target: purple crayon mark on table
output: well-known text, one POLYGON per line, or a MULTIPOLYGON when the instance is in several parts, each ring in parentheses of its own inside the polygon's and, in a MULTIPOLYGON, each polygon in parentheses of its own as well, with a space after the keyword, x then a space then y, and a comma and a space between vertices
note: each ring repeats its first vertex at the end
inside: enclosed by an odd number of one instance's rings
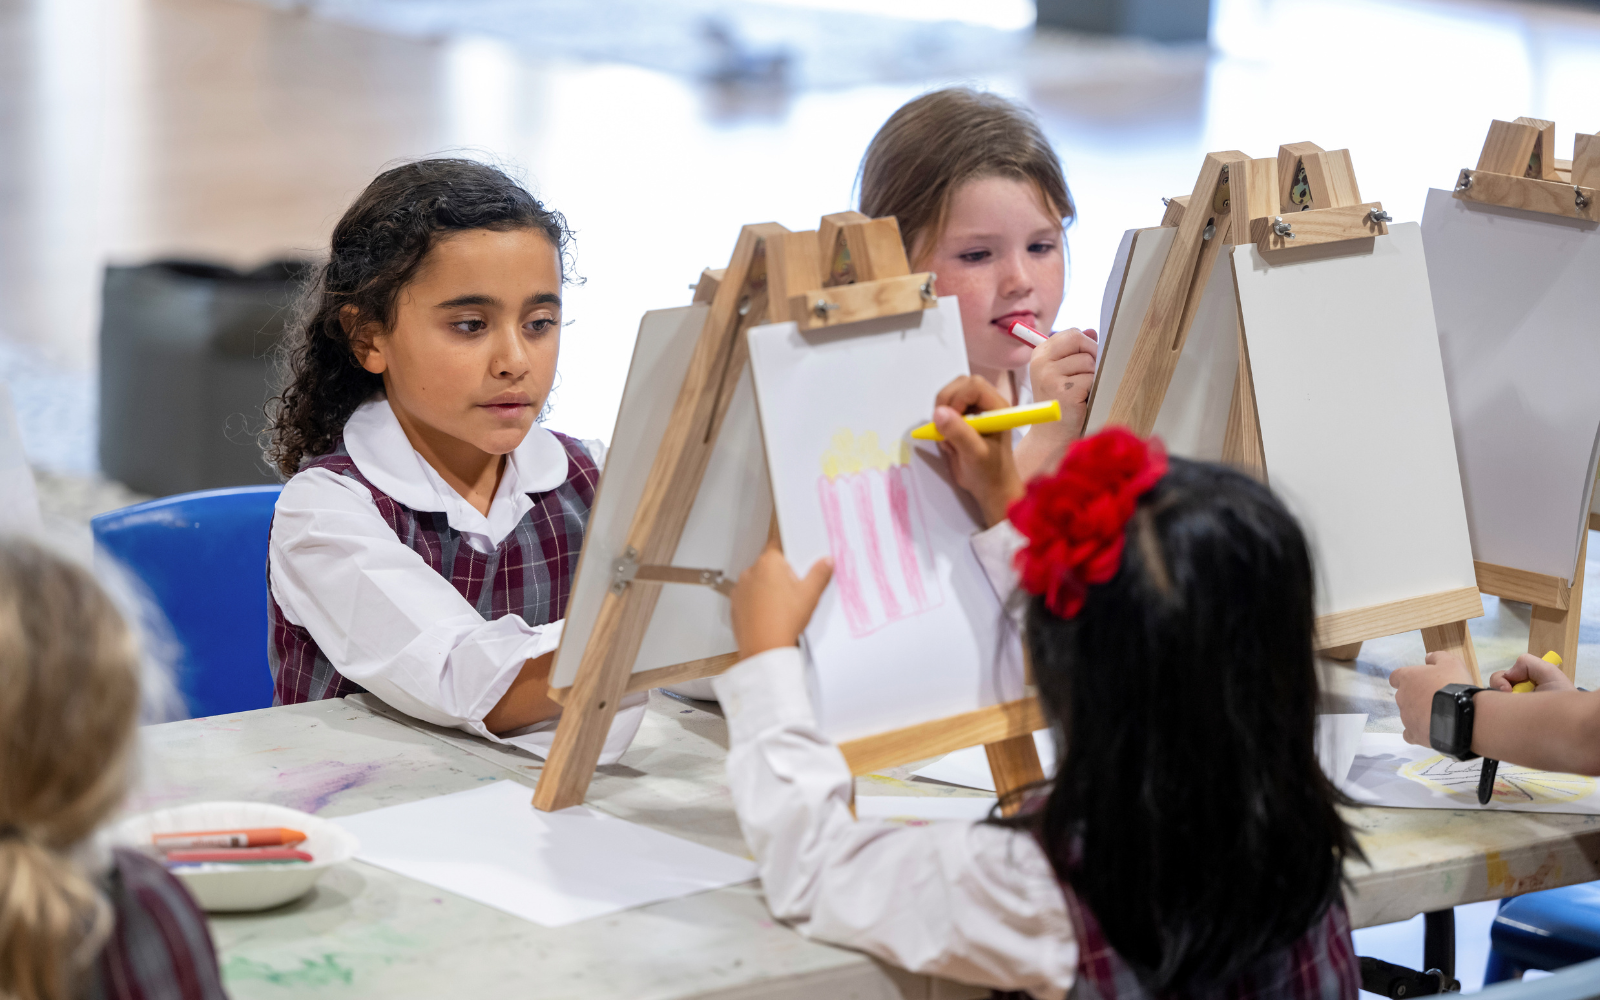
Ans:
POLYGON ((378 763, 348 764, 341 761, 326 761, 304 767, 282 770, 276 775, 280 791, 277 797, 281 803, 308 813, 316 813, 323 809, 339 794, 367 783, 382 768, 378 763))

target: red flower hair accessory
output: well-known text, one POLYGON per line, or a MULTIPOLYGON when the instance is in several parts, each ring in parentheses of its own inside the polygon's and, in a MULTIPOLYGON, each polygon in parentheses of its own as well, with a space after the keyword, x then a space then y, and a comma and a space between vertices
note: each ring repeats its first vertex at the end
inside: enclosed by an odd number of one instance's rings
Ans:
POLYGON ((1015 557, 1022 587, 1031 594, 1044 596, 1051 611, 1068 620, 1080 611, 1089 585, 1108 582, 1118 570, 1125 543, 1125 527, 1139 500, 1167 471, 1168 459, 1160 438, 1143 440, 1124 428, 1114 427, 1072 443, 1054 476, 1037 478, 1028 484, 1025 495, 1010 506, 1007 517, 1029 542, 1015 557))

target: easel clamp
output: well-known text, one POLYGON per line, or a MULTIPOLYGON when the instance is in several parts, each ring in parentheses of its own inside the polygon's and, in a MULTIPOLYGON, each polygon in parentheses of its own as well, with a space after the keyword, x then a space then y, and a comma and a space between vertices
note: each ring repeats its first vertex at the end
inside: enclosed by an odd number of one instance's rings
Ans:
POLYGON ((726 596, 731 594, 735 583, 720 570, 639 564, 639 551, 631 546, 611 563, 610 593, 621 596, 632 581, 697 585, 707 586, 726 596))

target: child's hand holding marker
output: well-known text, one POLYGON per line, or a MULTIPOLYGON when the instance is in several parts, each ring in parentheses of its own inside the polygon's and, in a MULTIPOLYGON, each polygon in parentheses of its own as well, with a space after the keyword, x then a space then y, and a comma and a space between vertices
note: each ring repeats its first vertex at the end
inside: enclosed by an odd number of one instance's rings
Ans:
POLYGON ((1097 333, 1093 330, 1068 329, 1045 336, 1022 323, 1014 323, 1010 329, 1012 336, 1034 348, 1029 364, 1029 374, 1035 400, 1055 399, 1062 407, 1062 420, 1056 424, 1032 429, 1019 447, 1018 460, 1024 479, 1053 469, 1070 442, 1078 437, 1083 427, 1098 354, 1097 333))
POLYGON ((1510 669, 1494 672, 1489 679, 1489 687, 1496 691, 1520 693, 1530 691, 1546 692, 1553 691, 1570 691, 1575 689, 1573 682, 1563 673, 1560 656, 1552 652, 1541 658, 1529 653, 1521 654, 1510 669))
MULTIPOLYGON (((933 423, 944 440, 937 445, 949 463, 957 484, 973 496, 982 512, 987 525, 992 526, 1005 518, 1009 505, 1024 494, 1024 487, 1012 450, 1012 436, 1009 430, 987 435, 981 434, 963 419, 962 415, 1006 408, 1007 402, 992 385, 979 376, 963 376, 946 385, 936 396, 933 423)), ((1046 423, 1035 426, 1033 433, 1060 424, 1046 423)))

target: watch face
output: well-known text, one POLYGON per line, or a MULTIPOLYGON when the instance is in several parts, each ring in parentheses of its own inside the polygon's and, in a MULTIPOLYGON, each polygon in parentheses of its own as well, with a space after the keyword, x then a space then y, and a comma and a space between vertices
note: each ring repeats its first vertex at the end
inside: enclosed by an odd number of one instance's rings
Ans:
POLYGON ((1454 696, 1444 691, 1434 693, 1432 705, 1430 732, 1430 743, 1435 751, 1442 753, 1454 755, 1458 752, 1459 735, 1457 730, 1458 716, 1458 706, 1454 696))

